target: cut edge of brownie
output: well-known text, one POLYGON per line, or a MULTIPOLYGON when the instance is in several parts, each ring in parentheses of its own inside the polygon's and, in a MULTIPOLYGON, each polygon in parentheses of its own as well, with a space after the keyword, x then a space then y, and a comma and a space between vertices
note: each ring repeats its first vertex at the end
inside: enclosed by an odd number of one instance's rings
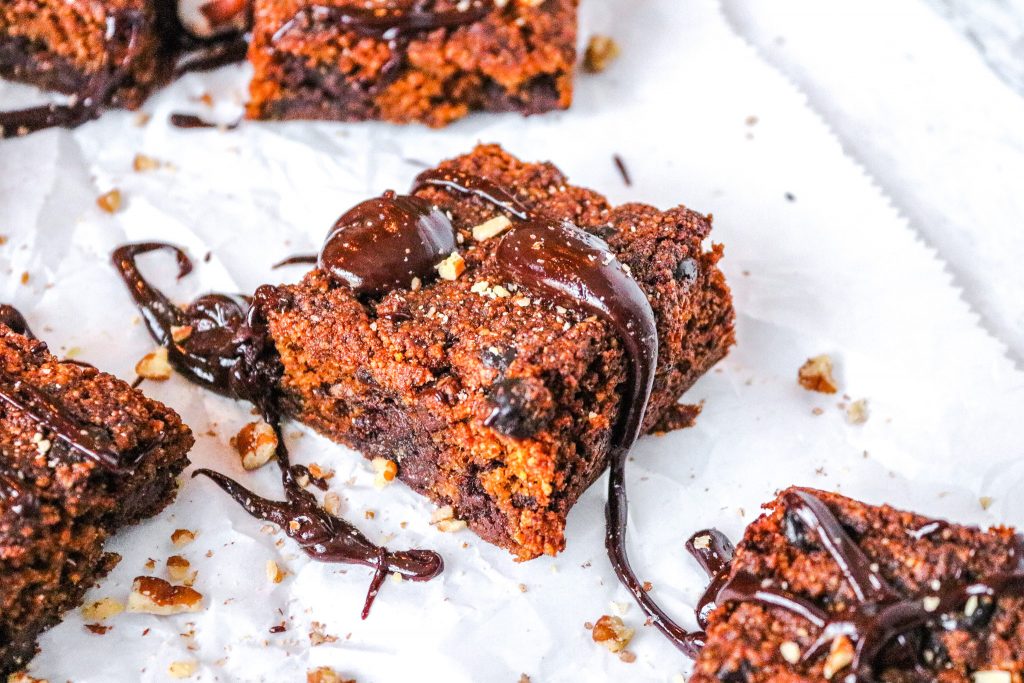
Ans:
POLYGON ((177 487, 176 477, 188 463, 187 454, 193 442, 191 432, 174 411, 138 392, 119 379, 89 366, 55 359, 43 343, 17 334, 0 324, 0 362, 5 374, 33 387, 61 405, 83 429, 105 434, 111 451, 133 463, 131 469, 112 471, 68 447, 51 431, 6 402, 0 408, 0 436, 4 457, 0 467, 0 569, 5 579, 0 598, 0 674, 12 673, 25 665, 35 653, 38 634, 59 622, 63 613, 79 605, 87 590, 116 564, 117 557, 102 550, 104 541, 119 529, 156 514, 172 501, 177 487))
MULTIPOLYGON (((425 31, 390 40, 295 19, 311 5, 307 2, 257 2, 249 58, 254 70, 246 118, 271 120, 308 119, 351 121, 374 120, 443 126, 474 111, 515 112, 528 116, 571 106, 576 56, 576 0, 557 0, 544 7, 512 2, 492 9, 481 19, 462 25, 425 31)), ((457 3, 439 0, 435 6, 449 12, 457 3)), ((345 1, 328 3, 331 8, 347 8, 345 1)))
MULTIPOLYGON (((606 468, 612 431, 619 414, 626 359, 616 334, 601 320, 537 301, 530 314, 552 337, 549 344, 523 338, 507 346, 500 330, 492 329, 494 344, 466 344, 474 330, 462 329, 453 301, 483 307, 489 312, 463 310, 467 325, 504 322, 528 329, 509 298, 486 299, 471 289, 490 274, 486 247, 470 251, 471 229, 500 213, 487 203, 426 187, 416 193, 448 211, 464 239, 467 270, 458 280, 427 283, 417 292, 394 292, 379 301, 360 301, 315 270, 301 284, 280 288, 289 306, 270 315, 270 327, 284 366, 284 406, 297 419, 371 457, 383 457, 398 463, 398 477, 442 507, 447 505, 479 535, 524 560, 562 550, 568 510, 606 468), (544 425, 533 433, 515 434, 515 423, 503 430, 485 425, 486 417, 504 400, 528 404, 526 418, 544 425), (434 330, 417 309, 434 305, 440 315, 453 314, 451 322, 434 330), (366 360, 377 367, 357 367, 334 347, 369 349, 366 360), (401 318, 412 314, 420 328, 419 341, 404 334, 401 318), (393 366, 378 360, 390 352, 408 356, 393 366), (410 382, 390 376, 400 368, 419 375, 410 382), (501 358, 509 349, 520 356, 501 358)), ((644 431, 652 429, 660 417, 697 378, 725 355, 734 340, 731 300, 724 278, 715 265, 721 254, 720 246, 707 251, 701 246, 710 231, 710 220, 683 207, 662 212, 640 203, 611 208, 600 194, 569 185, 554 165, 522 163, 495 145, 482 145, 470 154, 442 163, 439 168, 478 174, 519 190, 521 199, 555 216, 564 216, 605 237, 619 257, 634 273, 655 309, 663 345, 644 431)))

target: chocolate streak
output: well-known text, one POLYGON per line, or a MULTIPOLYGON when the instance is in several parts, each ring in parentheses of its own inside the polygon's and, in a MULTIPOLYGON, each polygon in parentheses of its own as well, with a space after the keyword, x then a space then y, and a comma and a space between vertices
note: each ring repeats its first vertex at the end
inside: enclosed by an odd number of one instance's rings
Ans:
POLYGON ((286 501, 272 501, 258 496, 222 474, 201 468, 192 474, 208 476, 254 517, 277 523, 313 560, 348 563, 376 567, 361 615, 366 618, 384 579, 392 570, 413 581, 424 581, 436 577, 443 569, 443 559, 433 551, 417 550, 393 552, 374 544, 354 526, 319 507, 314 496, 297 482, 307 471, 301 466, 291 464, 281 429, 276 386, 282 372, 266 327, 266 311, 284 304, 274 287, 259 287, 252 299, 213 293, 201 297, 184 309, 176 307, 141 275, 135 262, 136 255, 157 250, 169 250, 176 255, 181 278, 192 270, 191 262, 182 250, 166 243, 127 244, 114 251, 113 261, 131 293, 154 339, 167 348, 169 361, 181 373, 195 383, 225 395, 252 402, 273 427, 277 437, 276 453, 286 501))
POLYGON ((82 92, 72 96, 67 105, 46 105, 19 110, 0 112, 0 139, 21 136, 51 127, 74 128, 100 116, 117 90, 131 77, 132 62, 138 56, 145 17, 137 10, 126 9, 113 12, 108 19, 107 38, 107 65, 90 77, 82 92))
MULTIPOLYGON (((843 635, 855 642, 854 657, 844 680, 850 682, 872 682, 887 667, 927 674, 921 628, 944 627, 954 613, 961 613, 971 596, 996 601, 1002 596, 1024 596, 1024 571, 1006 572, 975 580, 945 580, 918 594, 904 597, 885 580, 825 503, 809 492, 796 490, 784 497, 787 512, 805 529, 814 535, 839 568, 855 597, 854 603, 832 614, 808 600, 771 585, 746 572, 731 573, 727 565, 714 572, 712 582, 700 603, 701 623, 706 627, 706 614, 713 607, 730 601, 751 602, 784 609, 808 621, 820 631, 814 643, 802 656, 802 663, 811 662, 828 653, 835 639, 843 635)), ((908 532, 915 537, 949 527, 946 522, 935 521, 908 532)))
MULTIPOLYGON (((131 468, 119 455, 108 447, 108 440, 87 425, 83 425, 63 404, 43 391, 19 379, 4 369, 0 367, 0 402, 18 411, 38 424, 67 446, 85 456, 103 468, 113 472, 130 472, 131 468)), ((0 322, 16 333, 31 339, 35 339, 23 315, 13 306, 3 303, 0 307, 0 322)), ((22 490, 16 481, 8 477, 1 477, 0 485, 7 492, 0 491, 0 496, 8 496, 22 490)), ((46 350, 45 342, 39 341, 36 346, 41 352, 46 350)))
POLYGON ((516 283, 539 292, 554 301, 583 309, 601 318, 615 330, 624 349, 628 365, 619 421, 613 432, 610 456, 609 492, 606 508, 606 548, 617 575, 655 626, 683 651, 692 657, 698 651, 701 634, 690 633, 673 620, 648 593, 630 565, 626 547, 628 504, 625 483, 625 462, 630 448, 639 436, 653 385, 658 346, 656 319, 646 295, 602 239, 566 221, 558 221, 530 210, 508 190, 485 178, 438 170, 428 170, 417 177, 413 191, 429 186, 475 196, 506 212, 519 221, 519 225, 501 237, 495 252, 495 259, 499 267, 516 283))

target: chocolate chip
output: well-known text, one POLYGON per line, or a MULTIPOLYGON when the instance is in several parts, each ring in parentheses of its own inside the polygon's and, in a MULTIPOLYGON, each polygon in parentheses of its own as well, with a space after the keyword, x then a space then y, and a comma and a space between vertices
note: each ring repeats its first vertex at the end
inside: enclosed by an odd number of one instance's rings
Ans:
POLYGON ((535 510, 538 508, 536 497, 515 493, 510 497, 512 505, 517 508, 524 509, 535 510))
POLYGON ((517 352, 515 348, 511 347, 501 348, 493 346, 489 346, 482 351, 480 355, 483 364, 487 367, 499 370, 501 372, 505 372, 517 356, 517 352))
POLYGON ((488 398, 493 407, 490 413, 484 421, 485 425, 507 436, 517 439, 529 438, 540 429, 548 417, 543 405, 551 400, 549 393, 539 381, 514 378, 501 380, 493 385, 488 394, 488 398))
POLYGON ((674 272, 675 279, 685 282, 689 284, 696 280, 698 273, 698 267, 696 261, 691 258, 687 258, 680 261, 676 266, 674 272))
POLYGON ((743 660, 737 669, 721 670, 717 673, 717 678, 724 683, 748 683, 753 669, 747 660, 743 660))

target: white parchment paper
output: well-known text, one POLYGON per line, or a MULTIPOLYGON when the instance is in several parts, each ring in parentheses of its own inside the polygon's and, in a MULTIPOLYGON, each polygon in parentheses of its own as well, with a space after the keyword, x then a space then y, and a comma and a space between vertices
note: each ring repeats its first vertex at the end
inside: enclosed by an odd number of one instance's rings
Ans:
MULTIPOLYGON (((356 202, 389 188, 406 189, 419 165, 469 150, 476 141, 499 142, 524 159, 553 159, 575 182, 605 191, 613 201, 642 201, 665 207, 682 202, 715 215, 715 240, 726 244, 725 269, 736 298, 739 344, 685 399, 707 402, 696 428, 640 441, 630 468, 632 556, 639 572, 673 613, 687 622, 705 582, 682 543, 696 529, 715 525, 736 538, 778 488, 793 484, 816 486, 967 522, 1024 524, 1024 501, 1017 493, 1024 480, 1024 378, 980 328, 939 262, 807 108, 802 97, 731 33, 712 0, 609 0, 584 3, 582 34, 611 33, 623 46, 623 57, 602 75, 580 75, 574 110, 544 117, 476 116, 440 132, 375 124, 244 124, 234 132, 176 130, 165 123, 171 111, 207 111, 198 98, 210 92, 221 120, 231 120, 245 94, 244 67, 184 79, 146 104, 152 121, 139 127, 134 114, 113 112, 73 133, 54 131, 0 144, 0 265, 6 274, 0 297, 19 306, 56 353, 72 353, 124 378, 152 344, 108 262, 112 247, 127 240, 158 238, 182 244, 197 258, 196 273, 176 285, 168 258, 146 257, 145 268, 181 301, 207 290, 250 292, 259 284, 300 275, 269 269, 282 256, 315 249, 338 214, 356 202), (845 394, 871 403, 868 423, 850 426, 836 399, 806 392, 796 384, 796 370, 808 356, 831 353, 845 394), (123 193, 125 208, 112 217, 96 208, 95 197, 116 186, 123 193), (138 174, 131 169, 136 152, 168 162, 158 170, 138 174), (613 152, 623 156, 635 181, 627 188, 612 164, 613 152)), ((197 661, 196 681, 299 681, 314 666, 328 665, 362 682, 420 681, 561 681, 671 681, 690 665, 629 606, 623 619, 638 630, 629 665, 595 645, 583 625, 627 601, 603 554, 603 479, 571 512, 566 552, 520 565, 467 532, 443 535, 428 525, 432 506, 400 484, 376 491, 369 466, 359 456, 294 425, 286 429, 296 460, 330 468, 347 517, 392 547, 436 547, 447 559, 445 575, 429 584, 387 583, 368 621, 358 620, 370 570, 309 562, 280 534, 268 534, 208 481, 187 479, 177 502, 158 517, 118 536, 111 546, 124 560, 88 598, 126 599, 131 581, 152 557, 161 576, 167 555, 181 553, 199 570, 195 587, 206 596, 202 613, 169 617, 121 614, 106 635, 91 634, 77 611, 44 636, 30 672, 53 681, 163 681, 173 661, 197 661), (168 538, 177 527, 198 530, 195 543, 176 550, 168 538), (312 647, 308 636, 314 620, 338 640, 312 647), (265 578, 265 562, 275 560, 290 573, 280 585, 265 578), (287 632, 268 632, 284 620, 287 632)), ((144 390, 177 409, 198 436, 192 462, 231 473, 267 496, 281 495, 275 470, 244 474, 226 440, 250 419, 248 407, 201 391, 177 377, 144 390)), ((0 84, 3 106, 40 99, 32 88, 0 84)))

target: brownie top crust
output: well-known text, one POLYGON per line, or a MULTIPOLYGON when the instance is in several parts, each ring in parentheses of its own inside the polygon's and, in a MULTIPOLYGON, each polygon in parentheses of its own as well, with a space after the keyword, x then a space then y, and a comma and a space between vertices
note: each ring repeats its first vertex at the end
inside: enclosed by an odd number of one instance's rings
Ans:
POLYGON ((707 641, 697 661, 693 681, 925 681, 961 682, 984 680, 987 671, 1011 681, 1010 673, 1024 671, 1024 579, 1021 541, 1011 528, 997 527, 984 531, 882 506, 871 506, 833 493, 793 487, 766 506, 768 512, 751 525, 736 550, 724 585, 712 586, 720 604, 708 618, 707 641))
POLYGON ((21 335, 0 324, 0 481, 4 488, 0 500, 5 520, 40 511, 43 504, 58 505, 71 515, 115 513, 120 496, 134 487, 136 482, 151 480, 152 472, 169 467, 170 462, 180 460, 192 443, 190 431, 173 411, 141 394, 119 379, 80 362, 60 361, 49 353, 44 342, 21 335), (54 416, 67 423, 71 430, 54 429, 54 416), (82 451, 83 443, 94 455, 82 451))

